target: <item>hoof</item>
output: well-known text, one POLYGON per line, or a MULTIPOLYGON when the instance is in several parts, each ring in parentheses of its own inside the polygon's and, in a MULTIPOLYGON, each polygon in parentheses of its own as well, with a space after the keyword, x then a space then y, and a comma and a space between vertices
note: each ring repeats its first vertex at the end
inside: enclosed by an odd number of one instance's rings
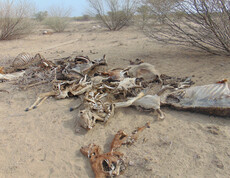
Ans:
POLYGON ((29 108, 27 108, 26 107, 25 112, 28 112, 29 110, 29 108))
POLYGON ((75 109, 72 108, 70 108, 69 111, 71 112, 75 109))

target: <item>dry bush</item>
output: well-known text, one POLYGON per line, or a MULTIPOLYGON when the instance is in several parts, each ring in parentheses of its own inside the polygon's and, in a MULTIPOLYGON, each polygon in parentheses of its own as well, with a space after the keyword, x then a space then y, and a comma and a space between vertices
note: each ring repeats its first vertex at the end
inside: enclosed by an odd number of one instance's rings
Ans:
POLYGON ((97 17, 97 19, 101 21, 104 26, 110 30, 114 31, 119 30, 126 26, 130 24, 131 21, 134 16, 134 14, 138 5, 139 0, 88 0, 89 4, 91 8, 91 14, 97 17))
POLYGON ((90 15, 82 15, 84 16, 77 17, 73 17, 73 20, 76 21, 89 21, 94 18, 90 17, 90 15))
POLYGON ((6 0, 4 1, 0 1, 0 40, 9 40, 13 39, 20 38, 31 33, 33 28, 33 25, 31 19, 30 21, 30 17, 32 14, 34 9, 33 8, 32 4, 27 2, 28 1, 22 1, 6 0))
MULTIPOLYGON (((230 55, 230 5, 229 1, 225 0, 183 0, 185 1, 163 0, 166 1, 170 1, 172 4, 166 14, 162 12, 160 15, 163 15, 165 20, 163 24, 157 19, 152 19, 152 22, 148 24, 148 27, 144 30, 149 36, 161 42, 183 45, 195 47, 196 49, 200 49, 213 54, 226 55, 230 55)), ((153 9, 156 7, 154 3, 152 4, 147 4, 153 9)))
POLYGON ((47 18, 48 14, 48 12, 46 11, 40 11, 34 14, 35 21, 36 20, 38 21, 41 22, 47 18))
POLYGON ((63 32, 68 26, 70 21, 68 17, 71 13, 71 8, 69 8, 58 6, 52 6, 52 8, 50 8, 49 15, 49 17, 45 20, 44 24, 46 25, 53 30, 55 31, 53 32, 63 32))

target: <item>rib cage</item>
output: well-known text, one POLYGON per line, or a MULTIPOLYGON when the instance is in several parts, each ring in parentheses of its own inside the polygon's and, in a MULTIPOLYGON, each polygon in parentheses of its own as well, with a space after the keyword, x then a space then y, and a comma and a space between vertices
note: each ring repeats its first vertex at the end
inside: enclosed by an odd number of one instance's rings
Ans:
POLYGON ((181 96, 181 104, 187 105, 200 106, 207 106, 205 107, 214 106, 225 107, 230 106, 230 91, 228 87, 228 83, 226 82, 224 83, 219 83, 201 86, 192 87, 185 90, 185 92, 183 96, 181 96))
POLYGON ((32 62, 34 58, 29 54, 24 52, 22 53, 21 53, 14 59, 13 63, 13 67, 16 69, 24 69, 26 65, 32 62))

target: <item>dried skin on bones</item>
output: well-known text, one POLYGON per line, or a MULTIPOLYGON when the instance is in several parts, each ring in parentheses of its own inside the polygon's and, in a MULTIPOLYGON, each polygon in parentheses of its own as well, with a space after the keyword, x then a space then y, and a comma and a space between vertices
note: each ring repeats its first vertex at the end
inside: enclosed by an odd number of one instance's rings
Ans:
POLYGON ((214 84, 199 86, 188 88, 183 90, 179 90, 175 92, 170 93, 165 96, 162 104, 168 106, 170 106, 178 110, 186 110, 190 111, 199 112, 212 115, 229 117, 230 115, 230 92, 227 81, 223 80, 214 84))
POLYGON ((137 139, 139 135, 145 128, 149 128, 150 126, 148 122, 145 126, 137 128, 137 129, 133 131, 131 135, 129 136, 123 131, 122 130, 118 131, 113 140, 111 144, 110 151, 111 152, 106 153, 102 153, 101 149, 98 145, 92 144, 88 144, 90 145, 81 148, 80 150, 82 154, 90 159, 90 163, 96 178, 105 178, 108 176, 117 176, 124 172, 124 171, 126 167, 125 165, 123 153, 116 151, 119 148, 123 145, 130 145, 134 143, 137 139))

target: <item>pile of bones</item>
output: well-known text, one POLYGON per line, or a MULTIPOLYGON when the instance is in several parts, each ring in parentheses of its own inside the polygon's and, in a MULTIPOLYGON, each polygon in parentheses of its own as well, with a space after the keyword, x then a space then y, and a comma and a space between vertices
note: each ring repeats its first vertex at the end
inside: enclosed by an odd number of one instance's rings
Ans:
MULTIPOLYGON (((55 62, 49 61, 39 54, 32 56, 27 53, 20 53, 14 60, 10 66, 0 67, 0 81, 14 80, 23 88, 33 87, 42 84, 51 82, 53 86, 51 91, 45 93, 41 93, 33 104, 25 110, 28 111, 36 108, 44 102, 48 97, 52 96, 58 99, 63 99, 68 97, 77 96, 82 101, 70 109, 71 111, 78 108, 78 123, 84 128, 88 130, 93 128, 97 122, 106 123, 114 114, 114 110, 117 108, 133 106, 140 110, 156 111, 157 118, 161 120, 165 118, 165 114, 160 110, 161 106, 167 106, 179 110, 185 110, 199 112, 212 115, 230 117, 230 93, 226 79, 220 81, 213 84, 193 87, 194 82, 188 77, 181 78, 168 76, 164 74, 160 74, 152 64, 146 63, 138 59, 130 61, 130 65, 125 68, 118 68, 108 69, 105 55, 100 59, 91 60, 87 57, 81 56, 71 56, 55 60, 55 62)), ((114 147, 111 147, 111 153, 101 154, 98 146, 91 144, 88 146, 82 147, 81 152, 90 158, 92 166, 96 176, 101 177, 111 175, 119 175, 118 164, 123 164, 120 158, 121 154, 117 152, 113 152, 114 147), (98 154, 96 164, 94 159, 95 155, 90 155, 91 152, 98 154), (113 159, 118 160, 113 163, 113 159)), ((120 136, 118 149, 121 145, 131 141, 123 140, 128 137, 123 131, 119 131, 115 138, 120 136)), ((147 128, 145 126, 140 128, 147 128)))

